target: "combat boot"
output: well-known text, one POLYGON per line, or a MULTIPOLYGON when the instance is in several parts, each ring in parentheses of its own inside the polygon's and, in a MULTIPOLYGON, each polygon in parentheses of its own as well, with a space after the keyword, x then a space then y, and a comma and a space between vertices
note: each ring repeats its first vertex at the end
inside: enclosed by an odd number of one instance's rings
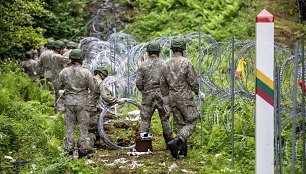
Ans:
POLYGON ((66 152, 68 152, 68 157, 69 159, 73 159, 73 154, 74 150, 73 149, 66 152))
POLYGON ((168 147, 169 150, 172 156, 173 157, 177 159, 180 157, 178 155, 179 147, 182 143, 182 140, 180 138, 176 138, 167 143, 168 147))
POLYGON ((170 150, 168 148, 168 142, 169 142, 173 139, 171 138, 167 138, 164 133, 163 136, 164 134, 164 138, 166 146, 166 150, 170 150))
POLYGON ((182 157, 187 157, 187 147, 182 149, 181 149, 179 153, 179 156, 182 157))
POLYGON ((84 150, 79 150, 78 152, 79 158, 88 157, 89 158, 93 156, 94 152, 94 150, 82 151, 84 150))
POLYGON ((82 158, 84 157, 88 154, 86 152, 82 150, 78 150, 78 154, 79 156, 77 157, 82 158))
POLYGON ((187 157, 187 142, 184 143, 186 144, 183 144, 181 148, 179 153, 179 157, 187 157))

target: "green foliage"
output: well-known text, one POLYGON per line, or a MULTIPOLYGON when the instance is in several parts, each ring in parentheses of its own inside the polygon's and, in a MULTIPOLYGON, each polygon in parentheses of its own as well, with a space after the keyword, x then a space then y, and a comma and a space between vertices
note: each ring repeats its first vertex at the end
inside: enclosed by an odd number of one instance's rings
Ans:
POLYGON ((50 91, 42 90, 40 84, 31 80, 26 74, 21 71, 21 66, 20 62, 12 60, 0 61, 0 64, 0 138, 0 173, 16 173, 17 168, 13 166, 10 160, 3 157, 8 155, 18 161, 23 160, 30 160, 30 163, 18 169, 21 173, 29 173, 29 172, 50 174, 57 173, 96 173, 93 168, 85 163, 85 159, 74 161, 69 160, 63 151, 64 125, 63 115, 55 115, 52 107, 54 103, 54 98, 50 91))
POLYGON ((198 31, 198 25, 201 24, 201 28, 203 33, 210 35, 218 40, 221 40, 229 38, 233 36, 246 38, 245 39, 254 37, 254 21, 256 14, 254 2, 250 1, 230 0, 226 1, 220 0, 209 0, 204 2, 199 0, 159 0, 149 1, 143 0, 127 1, 122 2, 134 7, 136 15, 133 18, 133 23, 129 25, 126 31, 129 32, 137 38, 142 41, 150 40, 159 37, 171 35, 180 35, 198 31))
POLYGON ((38 171, 38 173, 47 174, 61 173, 78 174, 94 174, 96 173, 94 169, 90 166, 86 164, 85 163, 85 159, 81 159, 76 161, 70 160, 62 156, 54 160, 53 163, 38 171))
POLYGON ((84 17, 84 13, 83 9, 89 0, 42 0, 43 6, 48 12, 47 14, 39 15, 35 16, 36 21, 35 26, 40 26, 46 29, 45 37, 52 37, 56 39, 60 39, 63 38, 68 39, 78 32, 81 27, 84 26, 85 22, 84 17))
POLYGON ((43 8, 43 4, 38 0, 22 0, 18 1, 3 1, 0 5, 0 13, 1 17, 0 24, 0 59, 7 57, 21 56, 21 51, 28 50, 32 47, 38 47, 40 43, 45 41, 43 37, 45 30, 41 27, 34 27, 32 26, 35 22, 33 17, 47 13, 47 11, 43 8))
MULTIPOLYGON (((49 148, 45 145, 53 142, 62 141, 63 135, 56 137, 60 140, 55 140, 54 135, 52 137, 52 133, 57 132, 63 132, 63 128, 56 130, 52 129, 58 126, 56 121, 51 120, 50 116, 54 114, 52 106, 54 99, 51 93, 48 91, 41 90, 38 82, 36 83, 31 80, 26 74, 21 71, 21 66, 20 62, 7 60, 8 61, 2 61, 0 67, 0 122, 0 158, 3 159, 5 155, 10 156, 17 160, 33 160, 38 156, 46 155, 50 153, 54 155, 59 153, 54 153, 54 147, 49 146, 49 148)), ((7 171, 12 170, 12 165, 7 161, 1 159, 0 168, 7 171)), ((56 145, 57 149, 63 143, 57 143, 56 145)), ((55 118, 56 120, 60 118, 55 118)))
POLYGON ((40 48, 46 41, 45 37, 52 37, 56 39, 64 38, 68 39, 78 32, 79 30, 85 23, 83 16, 83 8, 88 1, 89 0, 66 0, 62 1, 56 0, 46 0, 42 1, 38 0, 20 0, 16 1, 5 1, 0 4, 0 14, 1 18, 0 23, 0 59, 4 59, 9 57, 13 57, 17 58, 24 57, 24 52, 33 48, 40 48))

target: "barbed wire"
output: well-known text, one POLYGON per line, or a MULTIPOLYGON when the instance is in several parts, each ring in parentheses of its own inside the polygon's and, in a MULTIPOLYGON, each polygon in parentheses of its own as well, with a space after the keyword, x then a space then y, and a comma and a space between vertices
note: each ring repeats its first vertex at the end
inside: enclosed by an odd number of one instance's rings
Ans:
MULTIPOLYGON (((235 53, 234 62, 236 70, 240 60, 243 58, 246 63, 244 69, 245 77, 236 77, 234 91, 235 96, 242 97, 248 100, 255 101, 255 69, 255 41, 249 40, 241 40, 236 41, 233 47, 229 41, 222 42, 218 42, 213 38, 202 33, 192 33, 182 36, 170 36, 157 38, 153 40, 161 44, 162 50, 159 57, 166 60, 171 58, 172 54, 169 48, 172 39, 178 37, 184 37, 188 42, 188 46, 184 55, 196 63, 195 66, 198 70, 202 66, 201 73, 202 87, 201 92, 205 93, 207 97, 213 96, 215 97, 219 96, 219 100, 228 100, 230 97, 230 69, 229 64, 233 48, 235 53), (199 57, 199 45, 201 45, 203 57, 199 57), (197 43, 199 35, 201 38, 201 44, 197 43), (198 64, 202 62, 201 66, 198 64)), ((104 64, 111 66, 113 71, 110 76, 105 79, 110 88, 114 83, 116 88, 115 92, 120 96, 129 96, 133 98, 138 98, 138 93, 135 84, 136 72, 139 65, 148 58, 145 50, 146 46, 149 42, 137 44, 136 39, 131 35, 119 32, 110 35, 108 41, 102 41, 96 38, 88 37, 81 40, 79 47, 86 52, 85 66, 92 72, 99 65, 104 64)), ((291 90, 293 86, 293 58, 292 51, 282 44, 275 43, 275 66, 281 67, 281 82, 282 112, 291 113, 292 103, 292 99, 291 90)), ((301 70, 299 70, 299 77, 301 77, 301 70)))
MULTIPOLYGON (((157 38, 153 40, 159 43, 162 48, 160 55, 161 59, 167 60, 173 57, 170 47, 171 39, 181 37, 185 38, 188 42, 186 51, 184 55, 193 62, 196 69, 201 72, 200 77, 202 83, 200 91, 205 94, 208 101, 200 108, 203 113, 203 121, 212 126, 216 124, 224 126, 228 138, 230 138, 231 121, 230 104, 231 99, 230 76, 230 62, 233 51, 235 69, 237 71, 240 61, 245 61, 243 68, 243 74, 236 75, 234 85, 234 92, 236 104, 235 109, 235 129, 240 131, 242 137, 249 136, 254 136, 255 122, 255 113, 256 61, 256 46, 255 41, 249 40, 238 40, 232 45, 231 41, 217 42, 214 38, 202 33, 192 33, 181 36, 170 36, 157 38)), ((105 83, 111 88, 115 88, 116 96, 126 97, 135 99, 139 98, 139 94, 135 84, 136 73, 140 64, 148 58, 145 49, 148 42, 138 44, 135 38, 128 34, 118 32, 110 35, 107 41, 102 41, 96 38, 91 37, 85 38, 81 41, 79 47, 86 52, 85 68, 86 66, 92 73, 96 67, 105 64, 111 67, 111 75, 105 79, 105 83)), ((294 83, 294 58, 293 51, 287 47, 279 43, 275 43, 274 52, 275 63, 275 68, 280 68, 280 83, 281 89, 280 93, 281 99, 281 104, 280 108, 282 125, 282 132, 290 129, 293 112, 293 108, 292 91, 294 83)), ((290 152, 288 145, 292 140, 288 137, 283 139, 284 149, 284 156, 286 161, 290 161, 290 152)), ((299 104, 297 117, 301 117, 301 107, 299 104)), ((298 71, 298 78, 301 79, 302 74, 301 68, 298 71)), ((302 132, 302 127, 298 125, 299 132, 302 132)), ((298 97, 298 103, 301 103, 301 97, 298 97)), ((302 93, 299 89, 298 96, 302 93)), ((301 67, 301 60, 298 66, 301 67)))

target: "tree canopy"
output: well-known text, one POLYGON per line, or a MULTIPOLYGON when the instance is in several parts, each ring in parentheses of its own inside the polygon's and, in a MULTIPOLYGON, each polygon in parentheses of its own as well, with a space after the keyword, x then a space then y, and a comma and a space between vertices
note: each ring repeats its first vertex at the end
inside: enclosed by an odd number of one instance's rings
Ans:
POLYGON ((46 43, 46 38, 51 37, 58 39, 64 38, 67 39, 78 32, 79 28, 84 25, 85 22, 83 18, 83 8, 88 1, 89 0, 61 0, 63 1, 55 0, 11 0, 9 1, 3 1, 0 4, 0 14, 1 18, 0 23, 0 58, 3 59, 10 57, 22 57, 25 51, 34 48, 39 48, 41 44, 46 43))

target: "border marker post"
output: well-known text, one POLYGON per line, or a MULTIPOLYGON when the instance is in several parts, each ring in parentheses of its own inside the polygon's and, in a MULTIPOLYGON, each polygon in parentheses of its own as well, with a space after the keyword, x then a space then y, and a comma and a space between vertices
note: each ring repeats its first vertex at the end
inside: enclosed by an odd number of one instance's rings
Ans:
POLYGON ((274 174, 274 16, 264 9, 256 17, 256 174, 274 174))

